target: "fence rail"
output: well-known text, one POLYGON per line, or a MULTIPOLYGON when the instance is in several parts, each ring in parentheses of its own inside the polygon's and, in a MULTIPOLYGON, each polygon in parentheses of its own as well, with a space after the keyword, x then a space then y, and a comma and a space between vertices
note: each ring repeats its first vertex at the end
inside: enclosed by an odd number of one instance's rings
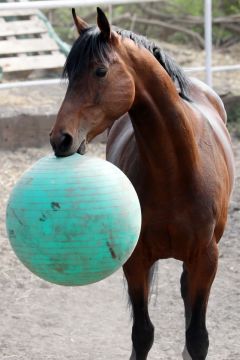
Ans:
MULTIPOLYGON (((7 83, 0 84, 0 90, 9 89, 19 87, 26 87, 41 86, 54 85, 58 85, 62 82, 64 82, 64 80, 63 80, 59 78, 55 79, 43 79, 39 80, 23 81, 7 83)), ((236 71, 240 70, 240 64, 238 65, 232 65, 220 66, 212 67, 212 72, 236 71)), ((199 67, 188 68, 184 68, 185 73, 190 73, 201 72, 205 71, 205 67, 203 66, 199 66, 199 67)))
POLYGON ((45 9, 64 8, 68 8, 76 6, 77 7, 82 7, 100 5, 117 5, 121 4, 122 5, 132 3, 138 3, 157 2, 160 0, 68 0, 70 1, 62 0, 57 0, 55 1, 35 1, 31 2, 25 1, 20 2, 4 3, 0 3, 0 10, 10 10, 33 9, 45 9))

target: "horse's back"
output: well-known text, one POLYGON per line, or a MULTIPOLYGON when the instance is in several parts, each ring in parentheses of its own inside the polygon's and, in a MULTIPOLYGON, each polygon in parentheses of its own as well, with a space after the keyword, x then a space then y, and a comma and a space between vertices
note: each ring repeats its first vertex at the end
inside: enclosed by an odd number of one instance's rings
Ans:
POLYGON ((195 78, 191 78, 190 85, 190 96, 194 101, 196 103, 200 106, 205 108, 206 106, 208 110, 212 107, 214 111, 216 111, 221 119, 226 125, 227 121, 227 115, 222 101, 219 95, 211 88, 203 82, 198 79, 195 78))
POLYGON ((227 120, 227 115, 222 100, 215 91, 198 79, 191 79, 190 96, 193 101, 188 105, 195 111, 199 113, 201 131, 199 131, 201 138, 201 143, 205 144, 205 147, 209 153, 210 161, 214 158, 218 158, 220 164, 220 158, 225 163, 227 171, 226 175, 229 179, 230 183, 230 187, 232 190, 234 177, 234 162, 230 136, 226 126, 227 120))

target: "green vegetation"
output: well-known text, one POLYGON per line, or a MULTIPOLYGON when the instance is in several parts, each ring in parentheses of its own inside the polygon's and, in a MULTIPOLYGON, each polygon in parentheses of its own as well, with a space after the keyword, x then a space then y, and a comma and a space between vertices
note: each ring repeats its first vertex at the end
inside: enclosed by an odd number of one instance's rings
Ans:
MULTIPOLYGON (((190 43, 194 46, 202 48, 204 33, 203 24, 204 0, 171 0, 169 1, 161 0, 156 3, 119 5, 113 7, 113 23, 119 26, 133 30, 153 38, 160 38, 165 41, 179 43, 190 43)), ((240 0, 213 0, 213 7, 214 22, 213 31, 213 42, 216 47, 227 47, 239 41, 240 35, 239 23, 240 19, 240 0)), ((45 12, 49 18, 62 40, 67 42, 72 43, 76 35, 73 29, 73 23, 70 9, 57 9, 45 12)), ((90 23, 95 23, 96 12, 94 7, 82 7, 77 10, 80 16, 84 18, 90 23)), ((108 7, 102 7, 107 11, 108 7)))

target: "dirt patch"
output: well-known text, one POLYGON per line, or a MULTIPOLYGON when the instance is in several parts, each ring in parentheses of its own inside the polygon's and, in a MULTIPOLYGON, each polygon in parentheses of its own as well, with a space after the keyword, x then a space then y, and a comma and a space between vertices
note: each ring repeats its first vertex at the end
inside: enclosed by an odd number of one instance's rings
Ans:
MULTIPOLYGON (((121 270, 110 277, 98 283, 82 287, 63 287, 50 284, 39 279, 32 274, 19 262, 9 246, 5 229, 5 207, 11 189, 22 172, 36 160, 49 152, 49 147, 40 149, 24 149, 15 152, 1 151, 0 162, 1 175, 0 180, 1 203, 0 208, 0 311, 1 315, 0 338, 0 360, 121 360, 129 358, 131 346, 131 322, 128 308, 126 291, 121 270)), ((240 358, 240 334, 239 330, 240 318, 240 251, 239 242, 240 224, 239 220, 240 210, 240 144, 235 140, 233 142, 237 172, 235 190, 229 211, 229 224, 220 245, 220 260, 218 273, 213 287, 208 310, 208 327, 210 335, 210 347, 208 360, 236 360, 240 358)), ((149 360, 173 360, 180 359, 184 341, 184 329, 183 306, 180 296, 179 283, 181 264, 175 260, 159 261, 157 277, 152 296, 150 309, 151 317, 156 329, 154 346, 149 356, 149 360)), ((90 146, 90 153, 104 158, 104 144, 90 146)))

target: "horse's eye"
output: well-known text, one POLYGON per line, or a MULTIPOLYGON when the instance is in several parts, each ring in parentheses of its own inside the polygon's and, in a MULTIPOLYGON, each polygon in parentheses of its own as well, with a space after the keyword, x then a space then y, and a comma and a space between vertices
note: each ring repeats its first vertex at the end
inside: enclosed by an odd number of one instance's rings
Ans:
POLYGON ((97 68, 95 71, 95 75, 98 77, 105 77, 107 73, 107 69, 105 68, 97 68))

